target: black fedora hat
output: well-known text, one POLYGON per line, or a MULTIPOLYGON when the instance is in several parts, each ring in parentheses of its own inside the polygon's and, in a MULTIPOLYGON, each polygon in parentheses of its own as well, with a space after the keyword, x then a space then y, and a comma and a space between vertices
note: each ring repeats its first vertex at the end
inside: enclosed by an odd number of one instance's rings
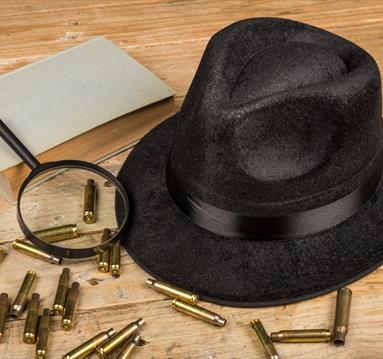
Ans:
POLYGON ((133 151, 122 168, 119 177, 126 187, 132 201, 132 212, 124 246, 135 261, 153 276, 200 293, 202 299, 226 305, 250 307, 283 304, 305 299, 328 292, 362 277, 383 263, 383 185, 381 181, 382 155, 381 90, 379 70, 372 57, 356 45, 327 31, 305 24, 283 19, 260 18, 241 21, 221 30, 210 40, 180 112, 148 133, 133 151))

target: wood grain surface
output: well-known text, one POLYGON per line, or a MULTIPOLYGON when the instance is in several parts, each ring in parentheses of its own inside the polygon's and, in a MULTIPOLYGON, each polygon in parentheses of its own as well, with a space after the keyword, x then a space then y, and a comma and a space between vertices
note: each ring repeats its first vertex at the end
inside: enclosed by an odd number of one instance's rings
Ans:
MULTIPOLYGON (((213 33, 232 22, 249 17, 285 17, 319 26, 352 40, 370 52, 383 69, 383 4, 382 0, 298 1, 239 1, 207 1, 167 0, 105 1, 47 0, 43 1, 0 1, 0 73, 4 73, 60 51, 98 35, 105 35, 158 75, 177 91, 176 106, 180 107, 207 42, 213 33)), ((146 324, 142 332, 145 343, 135 352, 134 358, 176 359, 260 359, 264 357, 249 326, 250 319, 260 318, 268 331, 295 328, 332 327, 335 307, 335 293, 300 303, 269 308, 249 309, 232 308, 203 303, 207 307, 224 316, 228 322, 226 328, 217 328, 173 311, 170 306, 171 301, 144 286, 146 275, 124 251, 121 277, 117 280, 106 274, 97 273, 95 259, 78 262, 65 262, 72 272, 72 280, 80 281, 81 289, 75 328, 69 332, 62 332, 55 317, 49 347, 49 359, 58 359, 66 352, 100 331, 113 327, 117 329, 140 317, 146 318, 146 324)), ((379 269, 351 286, 354 292, 349 336, 345 347, 339 348, 326 344, 281 344, 277 346, 281 358, 319 359, 323 358, 346 359, 383 359, 383 270, 379 269)), ((53 301, 57 280, 62 268, 32 259, 12 250, 11 241, 22 236, 16 220, 15 205, 0 207, 0 245, 10 252, 0 266, 0 291, 8 292, 13 300, 26 270, 35 270, 39 277, 36 288, 41 295, 44 306, 50 307, 53 301)), ((0 346, 0 359, 29 359, 34 357, 34 347, 21 343, 25 319, 8 322, 4 341, 0 346)), ((116 173, 128 154, 123 153, 103 163, 104 167, 116 173)))

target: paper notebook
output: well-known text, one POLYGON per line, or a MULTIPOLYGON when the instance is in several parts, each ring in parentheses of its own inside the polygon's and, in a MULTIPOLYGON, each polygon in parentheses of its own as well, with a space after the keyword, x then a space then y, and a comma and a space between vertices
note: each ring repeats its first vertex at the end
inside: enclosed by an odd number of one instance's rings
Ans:
MULTIPOLYGON (((39 160, 78 159, 92 161, 105 157, 119 148, 128 146, 121 134, 127 133, 127 141, 133 141, 144 134, 142 129, 149 130, 148 121, 153 123, 168 116, 173 109, 172 101, 162 102, 160 112, 156 117, 156 106, 152 105, 143 119, 137 111, 149 105, 157 103, 174 95, 174 91, 150 71, 126 53, 104 37, 99 37, 35 63, 6 74, 0 77, 0 117, 33 154, 42 156, 39 160), (118 146, 113 144, 114 137, 106 136, 111 146, 105 146, 102 140, 102 131, 96 136, 88 135, 90 131, 131 112, 135 115, 132 124, 128 118, 115 122, 113 128, 118 138, 118 146), (70 143, 74 137, 82 148, 78 154, 70 143), (97 153, 97 158, 87 155, 87 146, 97 153), (65 156, 60 149, 66 143, 65 156), (84 140, 90 143, 82 143, 80 137, 85 135, 84 140), (131 136, 135 130, 137 136, 131 136), (96 151, 100 146, 103 151, 96 151)), ((0 138, 0 169, 10 182, 12 188, 16 190, 28 170, 25 165, 20 165, 20 160, 0 138)), ((7 192, 3 177, 0 183, 1 190, 7 192)))

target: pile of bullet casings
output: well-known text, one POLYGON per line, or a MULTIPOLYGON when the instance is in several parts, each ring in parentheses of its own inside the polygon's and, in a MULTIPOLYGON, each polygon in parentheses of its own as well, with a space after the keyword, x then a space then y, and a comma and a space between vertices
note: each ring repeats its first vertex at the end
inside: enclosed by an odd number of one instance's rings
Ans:
MULTIPOLYGON (((113 277, 120 277, 121 258, 120 251, 121 251, 120 242, 118 241, 111 248, 106 250, 99 255, 98 262, 98 271, 102 273, 111 272, 113 277)), ((79 236, 77 224, 69 224, 41 230, 34 232, 35 236, 49 243, 53 243, 65 240, 74 239, 79 236)), ((96 222, 96 205, 97 191, 94 179, 88 179, 85 187, 84 194, 83 219, 84 223, 88 224, 92 224, 96 222)), ((24 240, 15 240, 12 244, 13 249, 25 254, 52 264, 62 264, 62 259, 47 253, 28 242, 24 240)), ((100 242, 104 242, 110 239, 112 235, 112 230, 105 228, 100 242)), ((5 253, 0 247, 0 262, 5 253)))
POLYGON ((141 318, 136 321, 129 324, 121 330, 117 332, 112 328, 95 336, 63 356, 62 359, 82 359, 95 352, 99 358, 104 359, 109 358, 110 355, 118 350, 117 359, 129 359, 134 350, 140 342, 140 336, 138 333, 139 329, 144 325, 145 321, 141 318))
POLYGON ((73 328, 74 320, 74 316, 79 290, 79 283, 75 282, 69 288, 69 276, 70 272, 68 268, 64 268, 60 277, 52 310, 49 308, 44 308, 40 316, 40 293, 31 293, 37 279, 37 273, 30 271, 27 272, 12 306, 10 306, 8 295, 7 293, 0 293, 0 340, 4 334, 6 320, 9 318, 16 319, 20 318, 27 308, 27 314, 23 336, 23 342, 27 344, 36 344, 35 359, 47 359, 48 343, 52 315, 62 315, 61 326, 64 330, 68 331, 73 328))
POLYGON ((274 342, 285 343, 297 343, 332 342, 334 345, 339 346, 345 345, 346 336, 348 332, 349 319, 351 306, 352 292, 349 288, 340 288, 337 293, 337 297, 335 321, 333 331, 326 329, 313 329, 291 330, 284 330, 277 332, 273 332, 268 336, 260 320, 259 319, 253 320, 250 324, 253 329, 264 352, 267 359, 279 359, 280 357, 274 345, 274 342))
POLYGON ((172 302, 172 306, 175 310, 185 314, 204 321, 208 323, 216 326, 223 327, 226 325, 226 320, 217 314, 199 306, 195 304, 197 304, 199 300, 199 295, 197 294, 175 286, 169 283, 149 278, 146 282, 146 285, 160 293, 168 296, 174 298, 172 302))

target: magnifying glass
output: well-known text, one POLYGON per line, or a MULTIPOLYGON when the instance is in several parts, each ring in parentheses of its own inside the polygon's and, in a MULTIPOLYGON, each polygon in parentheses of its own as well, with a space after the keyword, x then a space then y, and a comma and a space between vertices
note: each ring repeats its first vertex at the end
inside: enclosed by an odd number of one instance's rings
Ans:
POLYGON ((128 221, 129 209, 129 199, 126 191, 120 181, 112 174, 99 166, 84 161, 70 160, 51 162, 41 164, 0 119, 0 136, 30 168, 31 172, 20 188, 17 199, 17 218, 20 226, 27 239, 43 251, 60 258, 85 258, 101 253, 113 245, 119 240, 128 221), (116 202, 122 216, 117 223, 115 211, 116 202))

